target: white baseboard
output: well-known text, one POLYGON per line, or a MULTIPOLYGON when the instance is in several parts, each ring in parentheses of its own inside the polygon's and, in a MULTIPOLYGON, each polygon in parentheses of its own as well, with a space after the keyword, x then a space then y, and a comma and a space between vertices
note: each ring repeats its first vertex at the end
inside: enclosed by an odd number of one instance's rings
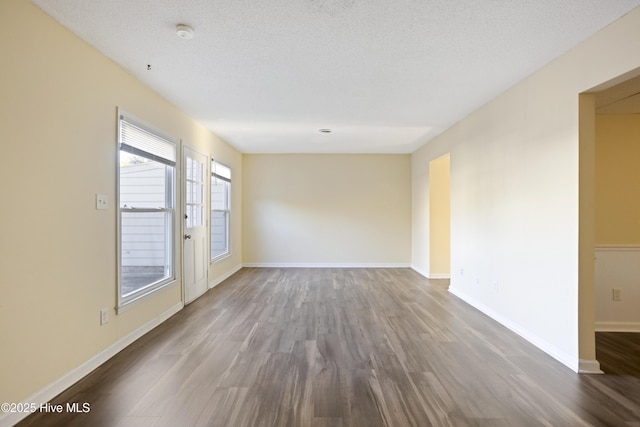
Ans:
POLYGON ((222 275, 218 276, 209 282, 209 289, 213 288, 243 268, 243 264, 239 264, 226 273, 222 275))
POLYGON ((276 262, 274 263, 243 263, 243 267, 273 268, 410 268, 410 263, 284 263, 276 262))
POLYGON ((450 279, 450 274, 440 273, 434 273, 429 275, 428 274, 427 278, 432 279, 450 279))
POLYGON ((580 368, 579 360, 567 354, 553 345, 524 328, 508 319, 461 291, 455 288, 449 287, 449 292, 493 319, 504 326, 517 334, 557 360, 575 372, 579 372, 580 368))
POLYGON ((640 322, 595 322, 595 332, 629 332, 640 333, 640 322))
POLYGON ((428 279, 450 279, 450 274, 440 273, 429 273, 422 269, 414 265, 411 265, 410 268, 415 271, 419 274, 428 279))
MULTIPOLYGON (((114 343, 82 364, 32 395, 23 402, 24 404, 35 403, 38 405, 48 402, 56 396, 71 386, 94 370, 139 338, 159 325, 182 309, 185 305, 181 302, 173 306, 163 313, 114 343)), ((12 426, 28 416, 31 413, 5 413, 0 416, 0 427, 7 427, 12 426)))
POLYGON ((587 374, 605 374, 600 368, 600 363, 596 360, 589 360, 579 359, 579 368, 578 373, 587 374))

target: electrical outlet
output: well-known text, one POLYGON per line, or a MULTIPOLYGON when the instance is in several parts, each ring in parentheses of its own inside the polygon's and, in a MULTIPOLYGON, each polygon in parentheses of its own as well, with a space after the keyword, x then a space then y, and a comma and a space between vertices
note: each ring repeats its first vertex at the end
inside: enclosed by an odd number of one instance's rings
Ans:
POLYGON ((497 293, 498 293, 499 288, 498 283, 498 281, 493 281, 492 286, 494 292, 497 293))
POLYGON ((612 300, 615 301, 621 301, 621 289, 613 288, 612 291, 612 300))
POLYGON ((103 325, 107 323, 108 323, 108 309, 106 308, 104 308, 100 310, 100 324, 103 325))
POLYGON ((460 276, 463 276, 464 274, 464 270, 462 267, 460 270, 460 276))

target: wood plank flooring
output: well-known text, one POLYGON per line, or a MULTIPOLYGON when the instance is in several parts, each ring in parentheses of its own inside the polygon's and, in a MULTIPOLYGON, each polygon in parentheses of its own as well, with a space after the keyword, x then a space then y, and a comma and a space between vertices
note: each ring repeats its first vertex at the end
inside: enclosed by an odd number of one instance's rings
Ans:
POLYGON ((597 358, 601 364, 601 368, 605 373, 614 375, 640 377, 640 333, 612 332, 596 332, 596 342, 597 358))
POLYGON ((56 398, 51 403, 90 402, 91 412, 82 414, 35 413, 19 425, 27 426, 286 426, 336 427, 360 426, 640 426, 640 378, 628 375, 577 375, 530 344, 447 292, 447 281, 430 281, 408 269, 271 269, 245 268, 136 342, 56 398))

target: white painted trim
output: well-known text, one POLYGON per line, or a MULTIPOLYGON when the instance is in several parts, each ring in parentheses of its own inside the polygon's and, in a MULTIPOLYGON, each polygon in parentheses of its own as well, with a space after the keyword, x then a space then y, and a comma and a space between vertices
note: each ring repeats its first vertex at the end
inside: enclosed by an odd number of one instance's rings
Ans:
POLYGON ((579 360, 567 354, 555 346, 505 317, 461 291, 453 287, 449 287, 449 292, 456 296, 465 302, 482 312, 496 321, 522 337, 575 372, 579 372, 579 360))
POLYGON ((629 332, 640 333, 640 322, 615 322, 604 321, 600 322, 596 322, 595 327, 595 332, 629 332))
POLYGON ((410 263, 287 263, 275 262, 273 263, 243 263, 243 267, 274 268, 410 268, 410 263))
MULTIPOLYGON (((183 302, 179 302, 157 317, 148 322, 114 343, 82 364, 38 391, 23 401, 24 404, 33 403, 39 404, 48 402, 56 396, 74 384, 107 361, 136 340, 162 323, 181 310, 184 306, 183 302)), ((0 416, 0 427, 10 427, 27 417, 31 413, 5 413, 0 416)))
POLYGON ((600 368, 600 363, 596 360, 589 360, 579 359, 579 368, 578 373, 585 374, 605 374, 600 368))
POLYGON ((438 273, 430 274, 418 267, 414 265, 411 265, 410 268, 415 271, 419 274, 428 279, 450 279, 450 274, 440 273, 438 273))
POLYGON ((427 278, 432 279, 450 279, 450 274, 440 273, 434 273, 429 275, 428 274, 427 278))
POLYGON ((226 273, 222 274, 223 275, 218 276, 209 282, 209 289, 213 288, 243 268, 243 264, 239 264, 226 273))
POLYGON ((640 246, 636 245, 599 245, 595 246, 595 252, 602 251, 618 251, 625 252, 632 251, 630 252, 636 251, 640 251, 640 246))

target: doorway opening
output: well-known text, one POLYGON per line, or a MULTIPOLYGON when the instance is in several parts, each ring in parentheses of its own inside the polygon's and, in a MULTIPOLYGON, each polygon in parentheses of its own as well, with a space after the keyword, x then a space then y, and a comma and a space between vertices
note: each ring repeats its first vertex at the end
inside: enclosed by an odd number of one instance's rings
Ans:
POLYGON ((640 169, 637 164, 640 157, 640 69, 634 71, 597 87, 585 94, 580 94, 580 187, 580 223, 580 358, 597 360, 605 373, 635 375, 639 373, 638 369, 625 370, 624 366, 637 365, 640 339, 640 283, 636 280, 640 273, 640 201, 637 196, 640 189, 640 169))

